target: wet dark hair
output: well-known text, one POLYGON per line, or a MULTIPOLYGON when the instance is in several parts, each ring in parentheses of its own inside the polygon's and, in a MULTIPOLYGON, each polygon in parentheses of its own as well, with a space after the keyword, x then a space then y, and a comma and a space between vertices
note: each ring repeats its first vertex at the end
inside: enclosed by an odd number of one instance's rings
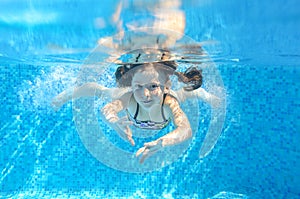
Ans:
MULTIPOLYGON (((195 67, 191 67, 189 68, 184 72, 179 72, 175 71, 177 67, 176 63, 173 61, 165 61, 161 62, 156 62, 152 64, 158 64, 166 67, 164 67, 164 68, 167 73, 167 74, 171 75, 173 74, 177 76, 179 81, 189 85, 184 87, 184 90, 189 91, 195 90, 201 87, 203 80, 202 74, 202 70, 195 67)), ((128 72, 129 71, 139 67, 140 66, 144 65, 146 64, 142 64, 138 63, 140 64, 124 64, 119 66, 116 71, 115 74, 116 79, 118 86, 123 87, 127 87, 131 86, 131 82, 134 73, 128 72)))
POLYGON ((189 91, 195 90, 201 87, 203 82, 202 70, 195 67, 189 67, 184 73, 175 71, 174 73, 178 78, 179 81, 189 85, 184 87, 184 90, 189 91))

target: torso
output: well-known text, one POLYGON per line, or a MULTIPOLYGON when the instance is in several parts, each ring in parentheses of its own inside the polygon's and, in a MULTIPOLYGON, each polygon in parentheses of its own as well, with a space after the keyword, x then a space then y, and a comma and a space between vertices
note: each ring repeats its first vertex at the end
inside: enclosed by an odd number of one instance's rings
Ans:
MULTIPOLYGON (((147 129, 161 129, 168 125, 171 119, 171 113, 170 109, 167 104, 166 106, 165 99, 163 106, 159 104, 159 105, 153 107, 148 111, 144 110, 138 105, 132 94, 127 110, 128 118, 132 121, 133 121, 134 125, 140 128, 147 129)), ((167 94, 166 98, 170 97, 167 94)))

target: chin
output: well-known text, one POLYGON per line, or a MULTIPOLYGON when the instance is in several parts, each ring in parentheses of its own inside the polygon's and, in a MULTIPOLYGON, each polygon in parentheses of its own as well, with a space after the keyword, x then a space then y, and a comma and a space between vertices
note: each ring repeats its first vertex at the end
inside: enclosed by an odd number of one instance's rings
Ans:
POLYGON ((158 108, 162 105, 160 103, 150 102, 152 103, 148 103, 144 104, 145 103, 139 104, 144 108, 142 109, 149 110, 153 108, 158 108))
POLYGON ((142 103, 140 104, 144 109, 148 109, 152 107, 153 105, 153 103, 151 102, 149 103, 142 103))

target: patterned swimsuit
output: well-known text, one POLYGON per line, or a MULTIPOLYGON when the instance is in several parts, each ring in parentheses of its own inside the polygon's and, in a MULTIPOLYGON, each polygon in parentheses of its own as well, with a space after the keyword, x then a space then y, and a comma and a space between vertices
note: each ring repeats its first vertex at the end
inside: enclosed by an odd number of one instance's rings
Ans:
POLYGON ((164 111, 163 107, 165 98, 167 94, 164 94, 163 98, 163 102, 161 107, 161 111, 163 120, 162 122, 156 122, 148 120, 146 121, 138 120, 137 117, 139 110, 139 105, 137 102, 137 107, 134 116, 133 116, 127 111, 128 118, 135 124, 133 125, 139 128, 144 129, 157 130, 162 129, 168 125, 170 121, 170 118, 168 119, 165 118, 164 111))

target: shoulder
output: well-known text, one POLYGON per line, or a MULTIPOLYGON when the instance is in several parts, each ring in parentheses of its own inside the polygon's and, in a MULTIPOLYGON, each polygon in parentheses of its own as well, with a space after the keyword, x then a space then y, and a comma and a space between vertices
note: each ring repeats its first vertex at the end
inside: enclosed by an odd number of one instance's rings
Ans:
POLYGON ((171 89, 170 90, 168 94, 169 95, 177 99, 177 101, 181 101, 179 99, 179 97, 177 93, 178 92, 171 89))
POLYGON ((175 105, 178 106, 179 106, 179 103, 176 97, 171 94, 167 94, 164 101, 164 105, 166 105, 170 107, 175 105))
POLYGON ((112 99, 114 100, 126 97, 131 94, 132 94, 132 91, 130 87, 119 87, 115 88, 109 89, 109 93, 112 99))
POLYGON ((177 99, 173 96, 171 95, 167 95, 165 99, 164 105, 164 109, 170 116, 171 114, 173 118, 175 118, 183 114, 183 112, 180 106, 180 104, 177 99))
POLYGON ((128 92, 120 96, 117 100, 120 100, 122 102, 123 106, 123 107, 127 107, 131 104, 134 99, 133 94, 132 92, 128 92))

